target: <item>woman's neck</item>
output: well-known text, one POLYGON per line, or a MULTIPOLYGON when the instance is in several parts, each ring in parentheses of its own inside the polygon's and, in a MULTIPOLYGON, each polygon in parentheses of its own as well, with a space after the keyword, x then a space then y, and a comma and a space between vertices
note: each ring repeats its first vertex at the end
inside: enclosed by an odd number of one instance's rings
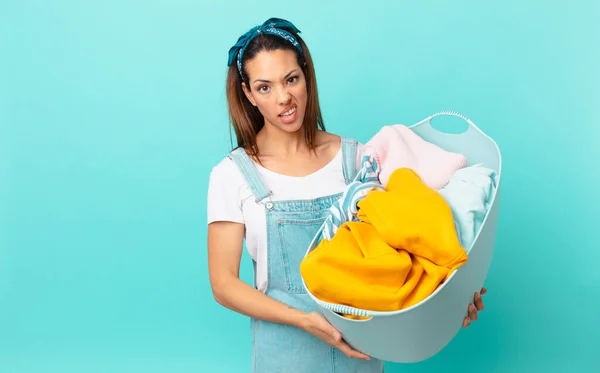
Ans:
POLYGON ((266 124, 257 135, 257 144, 260 150, 263 155, 272 155, 291 156, 308 151, 308 147, 305 141, 302 128, 295 132, 290 133, 290 132, 283 131, 269 124, 266 124))

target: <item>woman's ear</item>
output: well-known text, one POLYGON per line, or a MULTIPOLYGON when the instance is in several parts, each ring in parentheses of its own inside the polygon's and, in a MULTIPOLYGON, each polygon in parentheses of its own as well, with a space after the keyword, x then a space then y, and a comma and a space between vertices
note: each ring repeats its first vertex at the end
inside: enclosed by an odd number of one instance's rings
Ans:
POLYGON ((245 82, 242 82, 242 88, 244 92, 244 93, 253 106, 257 106, 252 94, 245 84, 245 82))

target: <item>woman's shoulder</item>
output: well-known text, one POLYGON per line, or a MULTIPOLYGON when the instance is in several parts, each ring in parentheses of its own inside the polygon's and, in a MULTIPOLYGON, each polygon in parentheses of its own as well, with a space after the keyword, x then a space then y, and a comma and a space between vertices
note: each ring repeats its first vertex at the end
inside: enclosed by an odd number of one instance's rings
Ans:
POLYGON ((319 138, 317 145, 322 144, 326 146, 335 147, 339 147, 341 142, 343 141, 356 144, 357 158, 361 159, 363 152, 364 146, 365 145, 358 140, 352 137, 339 135, 323 131, 319 131, 320 140, 319 138))
POLYGON ((244 218, 242 208, 243 203, 251 193, 245 182, 244 176, 232 159, 227 156, 221 159, 211 167, 208 185, 207 202, 208 222, 219 221, 230 221, 244 223, 244 218))
POLYGON ((221 211, 229 209, 230 212, 240 213, 241 209, 241 205, 252 193, 244 175, 233 159, 228 154, 217 161, 210 170, 208 184, 208 196, 209 210, 213 211, 221 211))
POLYGON ((333 144, 334 143, 338 143, 343 140, 346 141, 355 142, 359 144, 361 144, 361 142, 356 139, 355 138, 350 136, 340 135, 333 133, 325 131, 319 130, 317 133, 317 143, 320 144, 329 143, 333 144))
POLYGON ((317 147, 321 146, 333 149, 334 148, 339 149, 342 142, 355 143, 357 146, 357 150, 361 153, 364 146, 361 142, 356 139, 352 137, 338 135, 333 133, 323 131, 319 131, 318 134, 316 144, 317 147))
POLYGON ((244 181, 243 176, 239 168, 235 163, 231 156, 231 153, 230 153, 218 160, 211 168, 209 177, 211 185, 221 185, 225 187, 231 188, 232 184, 237 186, 242 185, 244 181))

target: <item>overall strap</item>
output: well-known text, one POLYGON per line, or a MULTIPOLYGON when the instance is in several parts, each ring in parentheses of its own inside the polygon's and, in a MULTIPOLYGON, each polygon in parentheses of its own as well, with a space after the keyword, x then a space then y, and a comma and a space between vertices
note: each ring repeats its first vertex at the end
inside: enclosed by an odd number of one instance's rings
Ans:
POLYGON ((358 142, 354 139, 349 138, 345 137, 341 137, 341 141, 343 162, 343 174, 345 179, 345 183, 348 184, 353 181, 356 176, 358 172, 356 163, 357 157, 358 142))
POLYGON ((270 196, 272 192, 264 185, 256 168, 243 148, 237 148, 230 153, 228 157, 233 160, 240 170, 250 186, 250 187, 257 203, 270 196))

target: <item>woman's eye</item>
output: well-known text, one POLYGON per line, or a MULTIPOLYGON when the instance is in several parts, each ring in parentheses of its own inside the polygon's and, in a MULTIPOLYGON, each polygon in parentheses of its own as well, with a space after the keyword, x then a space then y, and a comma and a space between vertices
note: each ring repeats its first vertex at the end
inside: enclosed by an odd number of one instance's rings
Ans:
POLYGON ((290 83, 294 83, 298 78, 295 76, 288 79, 289 84, 290 83))
POLYGON ((263 93, 267 91, 268 89, 268 87, 266 86, 261 86, 258 88, 259 92, 263 92, 263 93))

